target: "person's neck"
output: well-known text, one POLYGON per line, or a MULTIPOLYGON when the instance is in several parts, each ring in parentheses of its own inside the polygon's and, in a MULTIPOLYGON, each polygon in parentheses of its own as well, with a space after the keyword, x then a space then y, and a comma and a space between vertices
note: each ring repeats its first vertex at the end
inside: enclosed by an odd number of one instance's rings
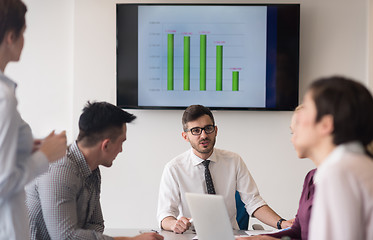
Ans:
POLYGON ((193 148, 193 153, 198 157, 204 160, 207 160, 212 154, 214 149, 210 150, 212 151, 208 153, 202 153, 198 152, 194 149, 193 148))
POLYGON ((6 55, 5 49, 3 45, 4 44, 0 44, 0 69, 3 74, 4 72, 6 67, 9 62, 8 58, 7 57, 7 53, 6 55))
POLYGON ((311 154, 310 159, 313 161, 317 168, 323 163, 324 163, 327 158, 336 147, 337 146, 333 143, 332 138, 328 139, 323 140, 325 141, 320 141, 317 146, 313 149, 311 154))
POLYGON ((95 170, 99 165, 98 157, 98 153, 95 146, 91 147, 84 147, 78 142, 77 141, 77 145, 79 149, 82 153, 91 171, 95 170))
POLYGON ((7 65, 7 62, 6 61, 2 61, 4 60, 0 58, 0 70, 3 74, 7 65))

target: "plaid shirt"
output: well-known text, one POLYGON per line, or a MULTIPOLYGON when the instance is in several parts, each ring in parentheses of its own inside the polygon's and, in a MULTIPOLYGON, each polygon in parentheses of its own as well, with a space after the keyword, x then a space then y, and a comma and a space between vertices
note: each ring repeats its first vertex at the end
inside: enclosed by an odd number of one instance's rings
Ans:
POLYGON ((91 171, 83 155, 75 142, 69 148, 67 155, 55 163, 51 164, 47 173, 41 176, 27 186, 26 191, 27 196, 26 203, 29 213, 30 221, 31 239, 113 239, 110 237, 103 235, 104 223, 100 203, 100 192, 101 178, 99 168, 91 171))

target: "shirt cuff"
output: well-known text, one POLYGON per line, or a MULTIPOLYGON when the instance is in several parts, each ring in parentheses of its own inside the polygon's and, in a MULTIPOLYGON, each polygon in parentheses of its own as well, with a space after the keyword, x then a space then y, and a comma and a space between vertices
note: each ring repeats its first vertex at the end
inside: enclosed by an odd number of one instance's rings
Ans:
POLYGON ((162 226, 162 222, 164 218, 169 217, 173 217, 177 219, 177 215, 176 217, 174 214, 167 212, 168 213, 164 212, 166 213, 162 213, 158 215, 159 228, 162 229, 163 229, 162 226))
POLYGON ((251 217, 253 213, 259 208, 265 205, 267 205, 267 203, 262 199, 259 200, 254 203, 251 203, 249 207, 248 206, 248 211, 251 217))

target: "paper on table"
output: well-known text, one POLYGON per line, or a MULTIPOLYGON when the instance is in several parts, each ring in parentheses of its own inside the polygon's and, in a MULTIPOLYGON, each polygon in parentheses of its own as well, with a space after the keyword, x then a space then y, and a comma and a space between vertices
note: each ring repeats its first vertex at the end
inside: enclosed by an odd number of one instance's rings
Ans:
MULTIPOLYGON (((246 235, 235 235, 235 238, 244 237, 253 236, 263 234, 273 233, 278 232, 277 230, 271 231, 273 230, 251 230, 247 231, 244 231, 248 234, 246 235)), ((196 240, 198 240, 198 236, 196 235, 191 239, 196 240)))
POLYGON ((250 236, 253 236, 263 234, 277 233, 278 232, 282 230, 278 230, 274 229, 276 230, 251 230, 245 231, 246 234, 250 236))

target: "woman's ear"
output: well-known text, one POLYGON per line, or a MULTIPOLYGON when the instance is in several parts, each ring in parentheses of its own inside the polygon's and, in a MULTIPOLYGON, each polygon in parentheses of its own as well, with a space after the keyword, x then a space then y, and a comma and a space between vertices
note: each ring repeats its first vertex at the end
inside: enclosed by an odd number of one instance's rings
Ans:
POLYGON ((10 45, 14 43, 17 39, 17 37, 14 31, 15 30, 9 30, 11 31, 7 31, 4 36, 3 43, 8 44, 6 45, 10 45))
POLYGON ((329 135, 331 135, 333 133, 334 129, 334 119, 332 115, 330 114, 323 116, 321 120, 319 122, 320 129, 322 134, 329 135))

